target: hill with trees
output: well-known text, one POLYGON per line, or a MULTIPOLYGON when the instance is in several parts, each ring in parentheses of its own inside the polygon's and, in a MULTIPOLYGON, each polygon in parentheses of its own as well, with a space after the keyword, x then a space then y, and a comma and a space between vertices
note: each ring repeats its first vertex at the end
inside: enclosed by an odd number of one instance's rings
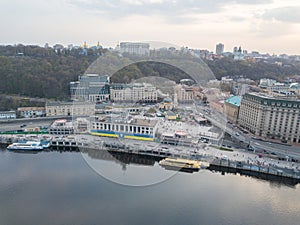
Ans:
POLYGON ((241 76, 257 81, 262 78, 269 78, 274 79, 279 81, 283 81, 289 76, 296 75, 300 74, 300 62, 294 62, 292 63, 281 59, 277 61, 273 59, 273 62, 266 62, 262 61, 258 62, 244 61, 236 61, 228 57, 224 57, 224 58, 217 60, 212 61, 208 60, 205 61, 212 71, 217 79, 221 79, 224 76, 228 76, 232 77, 241 76))
MULTIPOLYGON (((74 49, 60 48, 44 48, 37 46, 14 45, 16 46, 0 46, 0 94, 3 96, 15 95, 49 99, 66 100, 70 99, 69 86, 69 82, 78 80, 78 75, 83 75, 88 68, 102 55, 108 51, 104 49, 92 48, 78 48, 74 49)), ((263 77, 276 79, 280 81, 291 75, 300 74, 300 66, 299 62, 292 63, 286 62, 279 63, 239 61, 235 61, 231 58, 224 58, 220 59, 203 61, 209 66, 202 66, 210 68, 216 78, 219 79, 224 76, 243 76, 254 80, 258 80, 263 77)), ((128 83, 136 79, 147 76, 158 76, 163 77, 177 81, 184 78, 190 78, 185 72, 167 63, 146 61, 132 64, 114 73, 111 80, 114 82, 123 82, 128 83)), ((183 53, 172 53, 173 55, 168 59, 171 63, 173 59, 183 65, 190 65, 194 66, 197 60, 188 54, 180 55, 180 61, 177 54, 183 53)), ((3 98, 0 102, 2 110, 9 110, 19 105, 15 99, 10 107, 7 98, 3 98), (5 108, 2 103, 5 102, 5 108)), ((128 64, 132 59, 111 54, 110 60, 119 60, 120 58, 128 64)), ((155 52, 161 57, 165 57, 167 53, 155 52)), ((107 74, 107 71, 99 71, 100 74, 107 74)))

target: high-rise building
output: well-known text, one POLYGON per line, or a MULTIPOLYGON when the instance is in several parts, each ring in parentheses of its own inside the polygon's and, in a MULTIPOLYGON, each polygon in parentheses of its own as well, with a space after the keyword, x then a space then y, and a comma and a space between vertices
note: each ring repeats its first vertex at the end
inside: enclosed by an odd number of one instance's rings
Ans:
POLYGON ((216 54, 221 55, 224 51, 224 44, 220 43, 216 45, 216 54))
POLYGON ((300 101, 280 98, 274 98, 274 97, 250 93, 248 93, 243 96, 240 107, 238 120, 239 126, 249 131, 255 135, 260 136, 264 138, 271 139, 276 139, 280 140, 284 142, 296 143, 300 143, 300 101))

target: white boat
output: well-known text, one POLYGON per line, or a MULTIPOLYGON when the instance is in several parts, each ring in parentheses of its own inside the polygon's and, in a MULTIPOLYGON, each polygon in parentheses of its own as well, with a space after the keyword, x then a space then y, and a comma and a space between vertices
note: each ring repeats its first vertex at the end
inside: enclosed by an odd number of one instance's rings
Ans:
POLYGON ((10 144, 7 148, 9 150, 13 150, 36 151, 40 151, 49 146, 44 145, 39 141, 27 141, 25 142, 19 142, 10 144))

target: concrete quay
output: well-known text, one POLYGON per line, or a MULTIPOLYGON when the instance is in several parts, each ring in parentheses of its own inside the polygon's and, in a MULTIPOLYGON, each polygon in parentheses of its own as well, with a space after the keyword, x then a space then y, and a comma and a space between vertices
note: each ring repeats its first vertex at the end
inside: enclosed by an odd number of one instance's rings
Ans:
MULTIPOLYGON (((268 178, 279 177, 283 179, 292 179, 294 184, 300 182, 300 162, 293 162, 260 155, 240 149, 235 149, 232 151, 223 151, 209 145, 201 143, 196 146, 178 146, 162 144, 155 142, 141 141, 137 141, 125 139, 120 139, 100 137, 88 135, 76 135, 76 141, 77 146, 79 149, 93 149, 103 151, 115 152, 143 156, 162 158, 168 157, 177 158, 193 159, 206 161, 210 163, 210 170, 223 170, 257 176, 259 175, 263 178, 268 178)), ((61 145, 61 147, 70 147, 70 145, 61 145)), ((53 139, 58 143, 64 143, 53 139)), ((71 143, 70 141, 66 141, 66 143, 71 143)), ((74 140, 72 136, 70 140, 74 140)))
POLYGON ((87 149, 92 149, 96 151, 101 151, 121 153, 139 156, 152 157, 159 159, 167 157, 178 158, 193 159, 206 161, 210 163, 209 169, 222 172, 228 172, 244 174, 252 176, 258 176, 267 179, 275 177, 282 179, 292 179, 295 184, 300 183, 300 163, 268 157, 244 150, 240 149, 233 149, 233 151, 223 151, 207 144, 200 143, 195 146, 178 146, 162 144, 157 142, 142 141, 128 140, 130 139, 99 137, 86 134, 80 134, 76 135, 63 136, 45 135, 27 135, 0 135, 0 142, 3 144, 8 144, 12 142, 15 142, 21 139, 42 138, 49 140, 53 149, 63 149, 68 150, 75 149, 78 151, 86 152, 87 149))

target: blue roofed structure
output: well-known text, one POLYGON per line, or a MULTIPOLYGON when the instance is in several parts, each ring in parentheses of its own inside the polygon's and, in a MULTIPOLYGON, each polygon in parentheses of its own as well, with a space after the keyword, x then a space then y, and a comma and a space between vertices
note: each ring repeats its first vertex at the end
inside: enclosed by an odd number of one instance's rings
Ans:
POLYGON ((235 96, 231 97, 226 100, 225 101, 225 110, 226 116, 228 121, 232 123, 237 123, 238 120, 239 110, 241 103, 242 98, 239 96, 235 96))
POLYGON ((241 99, 243 99, 239 96, 235 96, 231 97, 224 101, 227 103, 232 104, 239 107, 241 104, 241 99))

